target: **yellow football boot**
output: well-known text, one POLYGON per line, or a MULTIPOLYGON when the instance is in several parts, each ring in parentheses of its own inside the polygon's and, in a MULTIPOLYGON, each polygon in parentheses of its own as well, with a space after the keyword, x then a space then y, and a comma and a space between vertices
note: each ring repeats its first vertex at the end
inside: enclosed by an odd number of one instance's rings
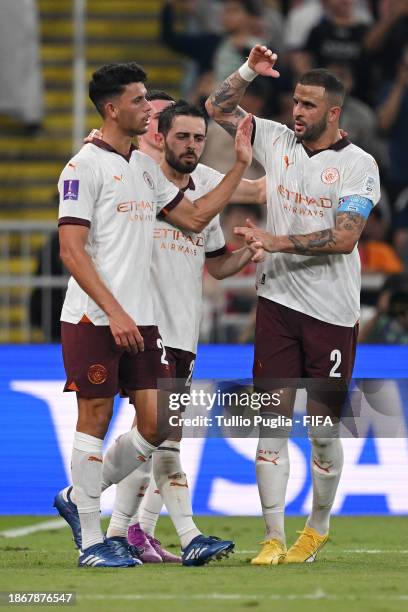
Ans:
POLYGON ((251 560, 251 565, 277 565, 284 562, 284 559, 287 552, 286 548, 279 540, 275 539, 272 539, 261 542, 263 546, 260 552, 256 557, 251 560))
POLYGON ((312 528, 306 526, 300 533, 300 535, 294 544, 288 550, 283 563, 295 563, 314 562, 317 554, 328 540, 329 534, 322 536, 317 531, 312 528))

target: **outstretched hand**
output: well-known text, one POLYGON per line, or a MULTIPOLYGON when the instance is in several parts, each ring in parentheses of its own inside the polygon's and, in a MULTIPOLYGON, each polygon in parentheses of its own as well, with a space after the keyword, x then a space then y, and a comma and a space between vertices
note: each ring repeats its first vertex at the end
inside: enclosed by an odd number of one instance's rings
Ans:
POLYGON ((273 68, 278 58, 277 54, 273 52, 265 46, 259 44, 253 47, 248 58, 248 66, 260 75, 274 78, 278 78, 281 74, 273 68))
POLYGON ((235 149, 237 161, 243 162, 248 166, 252 163, 252 145, 251 140, 253 128, 252 115, 248 114, 238 125, 235 140, 235 149))
POLYGON ((260 250, 272 252, 274 251, 273 245, 274 237, 263 229, 256 226, 250 219, 246 219, 246 227, 234 227, 234 234, 244 237, 246 243, 254 252, 260 250))
POLYGON ((265 259, 265 251, 262 247, 256 246, 256 242, 255 244, 250 244, 246 246, 250 249, 251 253, 252 251, 251 261, 255 263, 260 263, 264 261, 265 259))

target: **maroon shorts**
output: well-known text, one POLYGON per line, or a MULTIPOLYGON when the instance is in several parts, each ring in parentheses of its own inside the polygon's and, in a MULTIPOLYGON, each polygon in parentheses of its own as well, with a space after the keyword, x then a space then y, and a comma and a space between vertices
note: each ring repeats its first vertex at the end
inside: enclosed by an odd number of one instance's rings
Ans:
POLYGON ((82 323, 74 324, 66 322, 61 322, 61 337, 64 363, 67 379, 64 391, 76 391, 80 398, 96 398, 113 397, 122 387, 131 390, 157 389, 157 379, 170 378, 170 368, 165 360, 163 343, 160 335, 157 326, 139 326, 138 328, 144 340, 145 349, 142 353, 133 354, 117 347, 109 326, 96 326, 91 323, 82 323))
POLYGON ((170 376, 178 381, 181 392, 188 392, 190 386, 195 363, 196 355, 193 353, 187 351, 166 346, 166 356, 170 369, 170 376))
POLYGON ((347 380, 351 378, 354 364, 358 330, 358 324, 351 328, 327 323, 267 299, 260 297, 257 308, 254 363, 253 370, 254 381, 261 379, 292 379, 311 378, 315 379, 330 378, 347 380))

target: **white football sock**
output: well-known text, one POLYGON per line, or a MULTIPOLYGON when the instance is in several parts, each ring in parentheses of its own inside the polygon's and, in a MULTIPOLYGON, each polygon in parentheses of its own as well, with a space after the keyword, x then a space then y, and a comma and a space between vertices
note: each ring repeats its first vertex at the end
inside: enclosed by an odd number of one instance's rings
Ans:
MULTIPOLYGON (((261 436, 258 443, 256 458, 256 473, 259 493, 266 530, 265 540, 276 539, 285 545, 286 543, 284 525, 285 498, 289 474, 288 438, 291 428, 279 427, 273 430, 274 437, 261 436)), ((277 418, 277 414, 263 414, 267 418, 277 418)))
POLYGON ((153 456, 153 473, 163 501, 167 509, 178 534, 180 538, 181 546, 183 549, 189 544, 192 539, 201 534, 194 522, 192 516, 193 515, 190 495, 186 476, 182 469, 180 458, 180 443, 166 440, 159 448, 153 456))
POLYGON ((102 487, 102 492, 113 484, 117 484, 137 468, 148 460, 150 456, 157 448, 145 440, 141 435, 136 428, 135 428, 118 437, 115 442, 108 450, 104 457, 102 487))
MULTIPOLYGON (((317 432, 312 430, 318 428, 310 428, 310 438, 312 445, 311 467, 313 484, 313 500, 312 511, 308 519, 306 524, 317 531, 321 535, 326 535, 329 531, 330 513, 335 497, 341 475, 343 464, 343 451, 340 439, 337 437, 319 437, 317 432)), ((325 434, 327 436, 327 430, 325 434)))
POLYGON ((102 450, 103 440, 80 432, 75 432, 72 456, 72 478, 75 494, 74 500, 77 505, 81 525, 82 541, 82 551, 92 545, 103 542, 103 536, 100 523, 100 502, 103 464, 102 461, 102 450))
MULTIPOLYGON (((163 500, 154 478, 152 474, 150 482, 139 509, 138 518, 135 522, 139 522, 141 527, 144 532, 154 537, 155 530, 157 522, 163 506, 163 500)), ((157 452, 166 452, 160 450, 157 452)))
POLYGON ((114 507, 107 532, 108 537, 118 536, 127 537, 128 528, 130 524, 133 524, 133 518, 137 513, 140 505, 143 499, 151 477, 152 465, 152 459, 150 458, 142 464, 117 485, 114 507))

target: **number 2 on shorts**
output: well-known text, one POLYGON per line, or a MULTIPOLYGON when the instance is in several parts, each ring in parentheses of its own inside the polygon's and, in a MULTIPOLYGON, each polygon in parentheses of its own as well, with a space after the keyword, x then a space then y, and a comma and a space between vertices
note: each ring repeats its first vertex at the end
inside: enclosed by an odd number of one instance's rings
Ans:
POLYGON ((162 339, 160 338, 157 339, 157 344, 158 348, 162 350, 161 361, 161 363, 165 365, 169 365, 169 363, 167 360, 166 356, 166 352, 164 344, 162 339))
POLYGON ((331 369, 330 372, 329 376, 332 377, 341 377, 341 373, 337 371, 341 364, 342 357, 341 352, 339 349, 333 349, 331 352, 330 357, 330 361, 335 363, 334 364, 331 369))
POLYGON ((191 360, 189 367, 189 374, 186 380, 185 385, 187 387, 191 385, 193 372, 195 363, 195 359, 191 360))

